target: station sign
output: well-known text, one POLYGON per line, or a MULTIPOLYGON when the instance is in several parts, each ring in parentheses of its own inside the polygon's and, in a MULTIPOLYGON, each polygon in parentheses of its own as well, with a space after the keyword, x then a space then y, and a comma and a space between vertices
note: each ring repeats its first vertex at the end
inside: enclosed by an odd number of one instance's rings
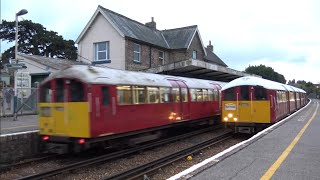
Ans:
POLYGON ((28 67, 23 63, 19 63, 17 64, 8 64, 5 66, 9 69, 25 69, 28 67))

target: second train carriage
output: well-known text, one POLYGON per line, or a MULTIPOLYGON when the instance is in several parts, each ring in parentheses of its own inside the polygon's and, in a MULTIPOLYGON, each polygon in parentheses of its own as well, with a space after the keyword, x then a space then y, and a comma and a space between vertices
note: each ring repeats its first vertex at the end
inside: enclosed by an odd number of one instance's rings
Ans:
POLYGON ((305 91, 301 89, 287 85, 256 77, 241 77, 230 82, 222 88, 222 120, 226 125, 228 127, 234 128, 234 132, 247 133, 253 133, 273 123, 277 122, 286 116, 299 109, 305 105, 307 101, 305 91))
POLYGON ((157 137, 157 128, 166 127, 185 122, 208 118, 212 121, 215 117, 219 122, 218 116, 221 114, 220 93, 221 88, 225 83, 213 81, 145 73, 119 70, 107 68, 80 65, 76 65, 50 75, 40 86, 39 121, 40 133, 46 142, 63 143, 78 147, 89 147, 91 144, 122 136, 137 134, 143 132, 150 132, 149 135, 145 134, 143 139, 151 139, 157 137))

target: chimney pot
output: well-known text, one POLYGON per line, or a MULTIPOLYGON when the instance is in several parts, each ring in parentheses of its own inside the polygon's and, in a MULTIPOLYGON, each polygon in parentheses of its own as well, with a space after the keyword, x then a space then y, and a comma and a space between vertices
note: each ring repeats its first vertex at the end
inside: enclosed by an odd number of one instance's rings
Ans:
POLYGON ((211 45, 211 40, 209 40, 209 45, 207 47, 212 53, 213 51, 213 45, 211 45))

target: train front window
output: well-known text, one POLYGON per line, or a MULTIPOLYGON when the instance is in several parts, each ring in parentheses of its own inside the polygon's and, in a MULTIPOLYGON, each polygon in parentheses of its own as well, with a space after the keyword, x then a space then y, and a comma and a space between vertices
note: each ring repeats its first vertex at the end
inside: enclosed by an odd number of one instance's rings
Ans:
POLYGON ((69 87, 70 89, 70 101, 73 102, 83 102, 85 99, 84 92, 84 88, 82 83, 74 80, 71 80, 70 83, 69 87))
POLYGON ((57 79, 56 82, 56 102, 64 102, 64 93, 65 95, 64 90, 64 80, 62 79, 57 79))
POLYGON ((40 102, 52 102, 52 91, 51 84, 52 83, 48 82, 39 89, 41 89, 40 92, 40 102))
POLYGON ((241 86, 240 89, 241 90, 240 94, 241 96, 240 97, 241 99, 240 100, 248 101, 249 99, 249 86, 241 86))
POLYGON ((230 89, 226 89, 224 92, 224 100, 227 101, 232 101, 236 100, 235 92, 235 88, 228 88, 230 89))
POLYGON ((256 86, 255 89, 255 99, 258 100, 267 100, 267 93, 265 88, 260 86, 256 86))

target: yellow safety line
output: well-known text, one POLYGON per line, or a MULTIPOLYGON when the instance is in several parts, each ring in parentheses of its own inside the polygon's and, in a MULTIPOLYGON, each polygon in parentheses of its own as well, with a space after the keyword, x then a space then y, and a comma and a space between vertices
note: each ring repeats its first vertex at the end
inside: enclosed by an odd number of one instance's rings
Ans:
POLYGON ((282 163, 286 158, 292 150, 303 134, 306 129, 314 118, 316 114, 319 105, 317 102, 317 106, 315 111, 312 116, 308 121, 306 125, 303 127, 299 133, 294 139, 291 143, 279 157, 276 161, 268 170, 260 179, 261 180, 267 180, 271 179, 271 178, 280 166, 282 163))
POLYGON ((20 128, 33 127, 37 127, 37 125, 30 125, 28 126, 19 126, 7 128, 0 128, 1 130, 5 130, 16 129, 20 128))

